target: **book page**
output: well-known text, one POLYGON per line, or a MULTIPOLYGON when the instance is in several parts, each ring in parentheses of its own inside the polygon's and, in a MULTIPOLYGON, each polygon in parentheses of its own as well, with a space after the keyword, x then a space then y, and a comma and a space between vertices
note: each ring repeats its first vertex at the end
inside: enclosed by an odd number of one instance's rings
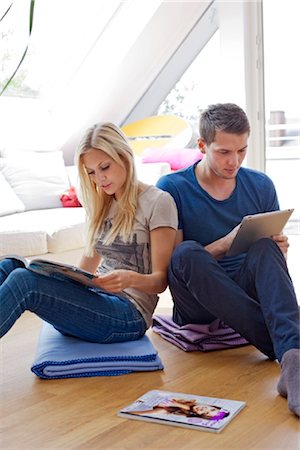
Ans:
POLYGON ((28 267, 29 261, 24 257, 17 255, 11 254, 7 254, 9 255, 0 256, 0 260, 8 259, 12 259, 17 261, 23 264, 23 266, 27 268, 28 267))
POLYGON ((91 287, 95 287, 93 280, 95 277, 95 275, 89 272, 83 270, 75 266, 53 262, 41 259, 35 259, 30 262, 28 268, 33 271, 47 276, 52 277, 59 279, 70 279, 81 283, 91 287))

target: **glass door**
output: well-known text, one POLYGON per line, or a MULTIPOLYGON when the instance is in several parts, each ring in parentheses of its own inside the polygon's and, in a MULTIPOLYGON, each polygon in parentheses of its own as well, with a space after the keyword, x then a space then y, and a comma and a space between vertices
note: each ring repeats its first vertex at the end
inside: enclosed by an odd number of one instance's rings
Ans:
POLYGON ((300 14, 300 3, 292 0, 286 2, 267 0, 263 1, 264 56, 266 139, 266 172, 273 180, 277 189, 281 208, 296 208, 289 223, 289 234, 300 234, 300 130, 300 90, 299 86, 300 74, 300 60, 297 49, 300 38, 299 18, 300 14))

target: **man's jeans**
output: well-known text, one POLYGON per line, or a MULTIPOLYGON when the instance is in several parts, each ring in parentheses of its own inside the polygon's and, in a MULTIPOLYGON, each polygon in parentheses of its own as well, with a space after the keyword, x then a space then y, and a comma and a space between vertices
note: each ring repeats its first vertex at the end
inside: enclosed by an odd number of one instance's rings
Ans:
POLYGON ((99 290, 92 290, 76 282, 63 281, 38 274, 24 268, 14 259, 4 259, 0 264, 0 336, 4 335, 9 330, 24 311, 28 310, 34 313, 64 334, 74 336, 84 340, 100 343, 108 343, 135 340, 143 336, 147 328, 143 317, 129 300, 121 296, 106 293, 99 290))
POLYGON ((230 277, 217 261, 196 241, 184 241, 175 249, 169 269, 169 283, 174 303, 173 320, 179 325, 184 325, 188 323, 209 323, 216 318, 220 318, 228 325, 238 332, 271 359, 281 360, 283 353, 292 348, 299 348, 299 309, 293 285, 288 272, 285 258, 276 243, 270 239, 261 239, 254 244, 248 252, 241 268, 230 277))

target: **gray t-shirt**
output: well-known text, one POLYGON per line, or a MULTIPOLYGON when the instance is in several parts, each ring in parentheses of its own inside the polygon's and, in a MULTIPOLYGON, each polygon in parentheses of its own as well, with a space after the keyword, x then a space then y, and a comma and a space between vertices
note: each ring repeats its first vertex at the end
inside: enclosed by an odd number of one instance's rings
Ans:
MULTIPOLYGON (((103 273, 117 269, 125 269, 134 271, 143 274, 150 274, 152 270, 151 259, 150 236, 150 231, 160 227, 170 227, 177 230, 178 221, 176 205, 170 194, 159 189, 153 186, 149 186, 139 195, 136 219, 133 234, 132 242, 126 244, 119 235, 111 245, 103 245, 103 238, 111 227, 113 218, 117 208, 117 201, 113 202, 107 218, 104 223, 103 232, 100 236, 96 244, 96 250, 101 256, 101 261, 98 272, 103 273)), ((153 313, 159 297, 155 294, 147 294, 133 288, 127 288, 122 293, 131 301, 132 301, 143 316, 148 326, 150 326, 153 313)))

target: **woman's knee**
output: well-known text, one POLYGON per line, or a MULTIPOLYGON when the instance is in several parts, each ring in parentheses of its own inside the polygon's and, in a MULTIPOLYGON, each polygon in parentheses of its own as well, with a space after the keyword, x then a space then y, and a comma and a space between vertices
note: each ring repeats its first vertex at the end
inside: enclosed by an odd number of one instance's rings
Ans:
POLYGON ((19 268, 24 268, 24 266, 23 262, 17 259, 11 258, 6 258, 1 261, 1 270, 6 277, 14 271, 18 269, 19 268))
POLYGON ((34 276, 35 274, 29 270, 23 267, 18 267, 10 273, 9 277, 7 278, 7 282, 11 284, 11 285, 15 285, 16 287, 24 292, 28 290, 29 289, 30 290, 34 283, 34 276))

